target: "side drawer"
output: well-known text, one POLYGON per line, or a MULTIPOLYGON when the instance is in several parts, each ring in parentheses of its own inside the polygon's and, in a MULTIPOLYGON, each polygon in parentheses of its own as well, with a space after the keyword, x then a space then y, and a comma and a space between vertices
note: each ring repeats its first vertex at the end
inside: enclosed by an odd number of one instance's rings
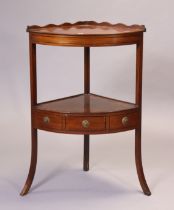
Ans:
POLYGON ((33 121, 34 127, 42 130, 55 131, 60 131, 62 128, 62 117, 59 115, 58 114, 44 111, 34 111, 33 114, 33 121))
POLYGON ((104 131, 106 127, 106 123, 105 116, 75 116, 77 117, 71 116, 67 116, 66 119, 66 130, 71 131, 83 132, 88 131, 88 132, 93 131, 104 131))
POLYGON ((109 129, 112 130, 118 130, 116 129, 120 130, 133 129, 137 127, 138 126, 139 118, 139 113, 137 112, 133 112, 135 113, 120 114, 112 115, 110 116, 109 129))

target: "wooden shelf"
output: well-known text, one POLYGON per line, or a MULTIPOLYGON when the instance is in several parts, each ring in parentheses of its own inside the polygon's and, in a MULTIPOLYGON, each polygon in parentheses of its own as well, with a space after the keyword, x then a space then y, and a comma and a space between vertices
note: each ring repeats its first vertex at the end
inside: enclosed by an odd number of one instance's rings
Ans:
POLYGON ((34 108, 38 110, 56 112, 60 114, 81 114, 85 115, 100 114, 104 114, 117 112, 130 111, 137 110, 138 106, 132 103, 130 103, 110 98, 93 94, 89 93, 91 94, 81 94, 68 97, 51 101, 38 104, 38 105, 34 108))
POLYGON ((128 130, 135 129, 138 124, 139 114, 139 110, 138 106, 134 104, 105 97, 93 94, 81 94, 68 97, 52 101, 41 103, 33 107, 33 111, 34 127, 38 129, 50 131, 54 132, 58 132, 80 134, 91 134, 106 133, 110 133, 128 130))
POLYGON ((103 22, 99 23, 94 21, 79 21, 81 22, 71 23, 65 23, 58 25, 53 24, 49 24, 44 26, 40 26, 36 25, 30 26, 27 27, 27 31, 30 32, 42 34, 61 35, 76 35, 80 36, 87 35, 106 35, 127 34, 131 33, 142 32, 146 31, 145 26, 143 25, 131 25, 129 26, 122 23, 112 24, 107 22, 103 22))
POLYGON ((135 44, 141 40, 140 37, 146 30, 145 25, 132 25, 128 26, 128 25, 122 23, 112 24, 107 22, 103 22, 99 23, 94 21, 82 21, 74 23, 65 23, 58 25, 53 24, 49 24, 44 26, 34 25, 26 27, 28 32, 30 33, 30 37, 33 43, 48 45, 65 46, 110 46, 130 44, 135 44))

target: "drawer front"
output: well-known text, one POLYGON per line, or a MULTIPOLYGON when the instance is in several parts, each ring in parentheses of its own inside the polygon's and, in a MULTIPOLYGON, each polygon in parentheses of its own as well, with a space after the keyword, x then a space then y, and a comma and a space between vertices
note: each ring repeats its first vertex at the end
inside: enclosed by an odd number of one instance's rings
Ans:
POLYGON ((62 119, 60 115, 54 113, 40 112, 34 111, 34 115, 33 119, 34 121, 33 123, 35 128, 41 129, 44 130, 53 131, 57 131, 61 130, 62 126, 62 119))
POLYGON ((88 131, 86 132, 95 131, 104 131, 106 127, 106 121, 104 116, 88 116, 90 117, 82 116, 75 117, 71 116, 67 116, 66 119, 66 130, 72 131, 83 132, 88 131))
POLYGON ((114 115, 110 116, 110 122, 109 124, 110 130, 114 130, 118 129, 119 130, 132 129, 137 127, 138 126, 139 114, 137 111, 136 113, 122 114, 114 115))

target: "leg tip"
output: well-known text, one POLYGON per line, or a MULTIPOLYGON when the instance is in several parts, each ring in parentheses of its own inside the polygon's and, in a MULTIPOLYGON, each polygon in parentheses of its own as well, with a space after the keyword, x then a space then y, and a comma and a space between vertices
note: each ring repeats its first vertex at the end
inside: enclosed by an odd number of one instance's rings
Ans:
POLYGON ((85 171, 89 171, 89 167, 86 167, 82 169, 85 171))
POLYGON ((22 196, 26 195, 26 193, 22 191, 20 194, 20 196, 22 196))
POLYGON ((89 171, 89 163, 84 163, 83 168, 84 171, 89 171))
POLYGON ((147 196, 151 196, 151 192, 149 191, 147 191, 143 193, 147 196))
POLYGON ((23 196, 27 194, 29 190, 28 190, 27 186, 24 186, 24 187, 21 192, 20 195, 21 196, 23 196))
POLYGON ((85 165, 83 168, 84 171, 89 171, 89 165, 85 165))

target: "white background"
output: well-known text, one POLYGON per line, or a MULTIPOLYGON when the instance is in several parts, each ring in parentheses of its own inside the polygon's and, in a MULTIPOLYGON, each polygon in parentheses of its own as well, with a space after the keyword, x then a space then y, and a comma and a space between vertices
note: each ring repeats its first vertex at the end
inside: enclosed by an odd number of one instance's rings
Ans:
MULTIPOLYGON (((0 0, 0 209, 43 209, 77 210, 82 209, 114 209, 125 210, 129 209, 170 210, 174 208, 173 194, 174 181, 173 152, 174 144, 173 140, 174 94, 173 82, 174 78, 174 48, 173 43, 174 39, 173 12, 174 5, 172 0, 161 1, 157 0, 110 0, 104 1, 94 0, 82 1, 52 0, 48 1, 34 0, 27 1, 23 0, 0 0), (83 144, 83 136, 77 135, 66 135, 43 132, 39 132, 39 145, 38 164, 35 178, 30 193, 24 197, 19 196, 28 172, 30 157, 30 103, 29 84, 28 35, 25 30, 27 25, 37 24, 42 25, 50 23, 75 22, 80 20, 108 21, 112 23, 122 22, 128 24, 144 24, 147 29, 144 39, 143 109, 143 162, 146 178, 152 193, 151 197, 144 196, 139 185, 134 162, 134 131, 115 134, 91 136, 90 172, 82 172, 83 144)), ((83 48, 50 47, 38 46, 38 95, 39 101, 63 97, 83 92, 83 48)), ((125 100, 134 101, 135 77, 135 46, 123 46, 125 47, 91 48, 91 92, 125 100)))

